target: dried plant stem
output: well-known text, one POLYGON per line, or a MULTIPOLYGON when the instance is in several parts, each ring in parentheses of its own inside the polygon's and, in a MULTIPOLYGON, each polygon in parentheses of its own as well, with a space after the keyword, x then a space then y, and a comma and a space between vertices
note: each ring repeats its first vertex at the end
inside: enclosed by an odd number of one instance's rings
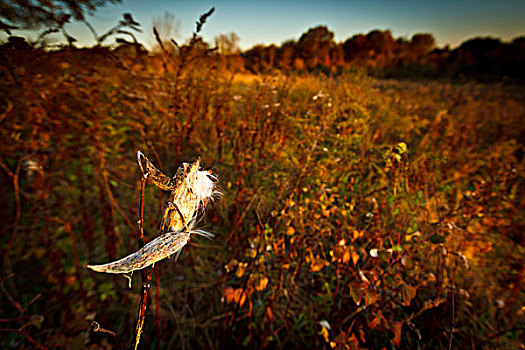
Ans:
POLYGON ((120 342, 119 343, 118 337, 116 333, 110 330, 101 327, 99 323, 95 321, 93 321, 91 325, 91 330, 92 328, 93 332, 99 332, 108 334, 112 336, 113 336, 116 346, 118 350, 121 349, 120 342))
POLYGON ((147 175, 144 175, 141 179, 141 192, 139 208, 138 232, 138 234, 137 238, 138 240, 139 249, 143 247, 144 245, 144 226, 143 222, 144 218, 144 196, 145 188, 147 177, 147 175))
POLYGON ((21 204, 19 182, 19 176, 22 165, 25 160, 29 159, 33 155, 26 155, 18 160, 15 172, 13 173, 8 167, 4 161, 2 157, 0 157, 0 165, 4 170, 10 178, 12 178, 15 196, 16 208, 14 223, 10 226, 14 228, 13 230, 6 247, 3 252, 5 257, 10 250, 14 241, 18 227, 20 219, 21 213, 21 204))
MULTIPOLYGON (((141 279, 142 283, 141 292, 141 297, 138 312, 137 322, 135 332, 135 337, 132 345, 132 349, 137 350, 144 323, 147 305, 147 301, 149 293, 151 277, 152 277, 153 268, 146 268, 141 271, 141 279)), ((142 248, 144 245, 144 226, 143 222, 144 218, 144 195, 147 176, 146 172, 141 179, 140 211, 138 225, 138 249, 142 248)))
POLYGON ((159 265, 155 265, 154 267, 156 276, 155 285, 156 289, 155 290, 155 322, 156 326, 157 336, 160 340, 161 333, 160 312, 160 276, 159 265))
POLYGON ((72 248, 74 260, 75 268, 75 274, 77 279, 79 283, 79 293, 82 299, 85 301, 86 295, 81 274, 82 269, 79 260, 76 238, 73 230, 71 222, 61 220, 57 218, 56 221, 61 222, 64 226, 65 230, 68 234, 70 238, 72 244, 72 248))
POLYGON ((112 260, 115 259, 117 252, 116 241, 117 243, 117 234, 115 228, 115 224, 113 212, 113 208, 109 202, 106 195, 105 190, 104 184, 102 180, 102 176, 100 173, 96 176, 96 180, 98 191, 99 197, 99 201, 101 209, 102 222, 106 238, 106 251, 108 255, 112 260))
MULTIPOLYGON (((5 288, 4 282, 15 275, 12 273, 7 276, 1 279, 0 280, 0 289, 2 293, 8 300, 19 312, 19 316, 11 318, 0 319, 0 323, 18 321, 23 319, 26 311, 33 303, 41 297, 41 294, 38 294, 24 307, 11 296, 5 288)), ((24 327, 18 328, 20 329, 1 328, 0 331, 11 332, 16 332, 25 337, 34 347, 34 348, 47 350, 47 347, 42 346, 23 329, 24 327)))
POLYGON ((454 268, 450 282, 451 304, 451 315, 450 332, 449 339, 448 350, 452 349, 453 340, 453 336, 455 329, 455 290, 456 288, 455 283, 455 279, 456 269, 454 268))
MULTIPOLYGON (((199 210, 209 203, 218 192, 215 188, 216 177, 210 171, 200 170, 200 158, 191 164, 187 163, 182 164, 173 178, 169 178, 157 169, 139 150, 137 156, 138 164, 142 173, 140 191, 139 217, 137 224, 137 234, 138 250, 134 253, 117 261, 100 265, 86 265, 90 269, 99 272, 123 274, 131 280, 130 274, 136 270, 141 270, 141 295, 133 341, 130 348, 137 350, 144 324, 151 280, 154 268, 154 263, 174 254, 178 254, 190 239, 191 235, 199 235, 209 238, 213 235, 201 230, 192 230, 198 220, 199 210), (168 190, 172 192, 166 205, 160 230, 161 234, 146 245, 144 237, 144 200, 146 183, 151 183, 161 190, 168 190)), ((159 277, 157 273, 156 312, 156 324, 157 332, 160 332, 159 277)), ((111 193, 105 176, 104 178, 108 192, 111 193)), ((102 182, 98 178, 100 187, 102 182)))
POLYGON ((141 293, 141 298, 139 306, 137 324, 136 323, 134 346, 133 344, 132 349, 137 350, 145 319, 145 315, 147 306, 147 300, 149 295, 150 285, 151 277, 152 279, 153 268, 146 268, 141 271, 142 286, 141 293))
POLYGON ((118 204, 113 195, 111 188, 109 184, 109 181, 106 173, 103 170, 102 174, 104 181, 105 186, 108 196, 109 201, 112 206, 123 218, 125 222, 132 231, 134 227, 134 226, 130 219, 128 217, 123 211, 118 204))

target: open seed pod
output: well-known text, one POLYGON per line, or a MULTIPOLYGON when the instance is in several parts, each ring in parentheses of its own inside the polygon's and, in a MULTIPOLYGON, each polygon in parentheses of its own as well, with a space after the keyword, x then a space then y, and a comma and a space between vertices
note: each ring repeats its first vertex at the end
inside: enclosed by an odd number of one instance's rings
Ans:
POLYGON ((165 207, 160 229, 161 232, 173 232, 193 228, 196 223, 200 209, 205 207, 214 194, 215 188, 214 176, 210 172, 203 170, 199 170, 200 166, 200 159, 191 164, 183 163, 179 168, 173 182, 180 183, 171 193, 165 207))
POLYGON ((216 178, 210 171, 200 170, 200 158, 192 163, 183 163, 171 179, 155 167, 142 153, 138 151, 137 158, 139 166, 148 183, 152 183, 161 190, 171 191, 170 195, 165 207, 160 228, 161 235, 150 242, 136 252, 117 261, 101 265, 88 265, 87 267, 97 272, 116 273, 129 273, 133 271, 142 269, 156 262, 179 252, 188 242, 192 234, 199 234, 210 238, 212 235, 203 231, 193 229, 198 220, 199 215, 217 192, 216 187, 216 178))
POLYGON ((110 263, 99 265, 87 265, 87 267, 95 271, 99 272, 119 274, 124 273, 124 274, 134 272, 132 271, 140 270, 176 253, 180 252, 183 247, 188 243, 191 232, 171 232, 162 235, 153 240, 137 251, 119 260, 110 263))

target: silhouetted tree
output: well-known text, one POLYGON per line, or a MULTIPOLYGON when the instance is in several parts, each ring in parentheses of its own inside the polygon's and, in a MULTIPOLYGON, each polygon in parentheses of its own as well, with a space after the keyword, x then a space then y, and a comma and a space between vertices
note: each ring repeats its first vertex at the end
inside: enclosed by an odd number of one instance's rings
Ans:
POLYGON ((299 71, 317 69, 327 73, 339 71, 349 64, 363 67, 368 73, 377 77, 402 78, 474 78, 480 80, 494 80, 509 79, 515 81, 525 79, 525 37, 520 37, 507 44, 497 39, 489 38, 474 38, 463 43, 458 49, 451 50, 447 47, 438 50, 432 33, 416 33, 408 40, 404 38, 394 38, 390 30, 373 30, 366 34, 356 34, 342 43, 334 43, 334 34, 325 26, 317 26, 302 34, 299 41, 288 40, 279 47, 274 45, 268 46, 258 45, 243 53, 245 67, 254 72, 265 72, 273 68, 299 71))
POLYGON ((380 31, 382 30, 373 30, 366 35, 367 42, 369 51, 373 51, 373 56, 377 56, 382 55, 388 58, 390 57, 393 51, 395 42, 393 38, 390 30, 380 31))
POLYGON ((215 46, 219 54, 225 65, 228 69, 238 71, 244 69, 244 63, 242 58, 240 54, 241 50, 238 44, 240 39, 236 33, 232 32, 228 34, 221 34, 215 37, 215 46))
POLYGON ((63 24, 71 19, 84 21, 86 13, 91 13, 98 7, 105 5, 107 3, 114 3, 121 2, 121 0, 78 0, 74 1, 66 0, 33 0, 31 1, 23 0, 0 1, 0 29, 9 33, 9 29, 36 29, 53 24, 63 24))
POLYGON ((180 26, 181 23, 180 20, 176 20, 174 15, 168 12, 164 12, 163 16, 157 16, 153 17, 153 26, 156 33, 157 46, 153 49, 157 51, 162 48, 163 45, 165 51, 169 48, 171 49, 169 50, 177 48, 172 44, 171 40, 175 40, 175 38, 179 36, 180 26), (159 44, 159 40, 161 41, 159 44))
POLYGON ((274 44, 267 47, 263 45, 257 45, 242 54, 246 61, 245 62, 246 68, 254 72, 263 72, 268 70, 274 67, 275 60, 277 48, 274 44))
POLYGON ((293 68, 294 63, 297 53, 297 44, 294 40, 290 40, 283 43, 280 48, 277 49, 277 56, 276 58, 278 67, 282 69, 288 70, 293 68))
POLYGON ((487 37, 488 38, 476 38, 468 40, 462 43, 459 48, 460 51, 467 52, 475 59, 480 59, 485 58, 489 56, 493 56, 501 47, 501 42, 499 39, 487 37))
POLYGON ((240 52, 240 47, 239 49, 238 43, 240 39, 236 33, 232 32, 228 34, 221 34, 215 37, 215 44, 220 54, 228 55, 237 54, 240 52))
POLYGON ((505 53, 505 60, 504 64, 507 69, 507 75, 511 77, 514 76, 520 79, 525 79, 525 35, 520 37, 514 38, 508 47, 505 53))
POLYGON ((454 67, 455 75, 474 77, 478 79, 494 79, 501 74, 501 68, 498 62, 498 56, 500 56, 503 50, 503 45, 499 39, 491 38, 473 38, 462 43, 458 49, 454 50, 451 63, 454 67))
POLYGON ((410 43, 410 50, 413 55, 417 57, 421 55, 427 54, 431 52, 435 47, 435 39, 433 35, 428 33, 419 33, 412 36, 410 43))
POLYGON ((335 44, 333 40, 334 36, 334 33, 328 30, 327 26, 319 26, 310 29, 300 37, 297 47, 300 55, 305 61, 307 68, 313 68, 319 64, 326 66, 330 66, 330 50, 335 44))
POLYGON ((358 34, 346 40, 343 44, 343 49, 345 56, 345 61, 351 61, 358 58, 363 58, 367 56, 368 52, 368 48, 367 37, 362 34, 358 34))
POLYGON ((331 66, 333 71, 344 64, 344 60, 345 56, 343 46, 342 44, 336 44, 331 48, 330 53, 330 60, 331 66))

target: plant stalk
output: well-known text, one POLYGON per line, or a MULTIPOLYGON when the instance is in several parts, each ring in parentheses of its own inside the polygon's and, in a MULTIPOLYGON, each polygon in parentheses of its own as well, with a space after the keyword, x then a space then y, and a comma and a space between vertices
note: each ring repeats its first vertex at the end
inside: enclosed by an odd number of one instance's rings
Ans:
MULTIPOLYGON (((135 350, 137 349, 144 324, 151 279, 153 271, 153 268, 145 269, 141 270, 141 282, 142 280, 141 297, 138 312, 137 321, 134 340, 131 348, 135 350)), ((138 249, 142 248, 145 244, 144 239, 144 226, 143 222, 144 218, 144 196, 147 174, 142 175, 141 184, 140 209, 138 224, 138 249)))

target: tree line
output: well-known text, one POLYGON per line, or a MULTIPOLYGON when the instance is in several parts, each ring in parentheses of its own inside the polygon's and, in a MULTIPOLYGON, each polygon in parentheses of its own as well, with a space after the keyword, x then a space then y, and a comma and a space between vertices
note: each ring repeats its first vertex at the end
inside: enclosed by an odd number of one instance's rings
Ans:
POLYGON ((242 53, 245 67, 253 72, 263 72, 273 69, 307 71, 320 71, 328 73, 335 73, 350 69, 360 68, 375 76, 387 78, 414 78, 418 77, 429 78, 473 78, 479 80, 523 80, 525 76, 525 36, 518 37, 509 42, 503 42, 499 39, 490 37, 469 39, 453 50, 448 47, 438 48, 434 36, 428 33, 417 33, 408 40, 404 38, 394 38, 390 30, 373 30, 366 34, 357 34, 340 43, 335 42, 334 33, 325 26, 317 26, 302 34, 298 41, 290 40, 279 45, 257 45, 242 53))
MULTIPOLYGON (((341 42, 336 42, 332 31, 327 26, 321 25, 308 30, 300 36, 299 40, 288 40, 279 45, 257 45, 243 52, 236 46, 239 39, 235 33, 223 34, 216 37, 213 45, 194 35, 186 45, 179 46, 173 39, 156 37, 159 43, 166 39, 168 45, 174 44, 169 54, 184 55, 184 46, 197 47, 210 54, 226 57, 230 67, 258 73, 267 73, 274 70, 304 72, 319 72, 333 74, 355 69, 380 78, 426 78, 475 79, 481 81, 502 81, 522 82, 525 78, 525 35, 517 37, 509 42, 504 42, 497 38, 487 37, 477 37, 466 41, 456 48, 438 48, 433 33, 418 33, 409 38, 394 38, 390 30, 373 30, 366 34, 357 34, 341 42)), ((86 20, 85 15, 108 3, 120 2, 120 0, 84 0, 79 2, 38 0, 31 5, 23 1, 15 1, 0 5, 0 30, 10 35, 17 29, 45 29, 36 41, 44 42, 48 34, 61 33, 67 41, 67 48, 74 48, 76 40, 66 30, 65 25, 73 20, 85 23, 94 35, 97 49, 111 36, 115 36, 116 45, 112 48, 118 52, 140 51, 144 55, 146 51, 136 38, 132 31, 140 31, 139 24, 127 13, 117 25, 102 35, 98 35, 86 20)), ((28 45, 23 38, 12 36, 1 46, 0 53, 6 57, 6 51, 35 49, 38 45, 28 45)), ((161 43, 163 53, 168 52, 161 43)))

